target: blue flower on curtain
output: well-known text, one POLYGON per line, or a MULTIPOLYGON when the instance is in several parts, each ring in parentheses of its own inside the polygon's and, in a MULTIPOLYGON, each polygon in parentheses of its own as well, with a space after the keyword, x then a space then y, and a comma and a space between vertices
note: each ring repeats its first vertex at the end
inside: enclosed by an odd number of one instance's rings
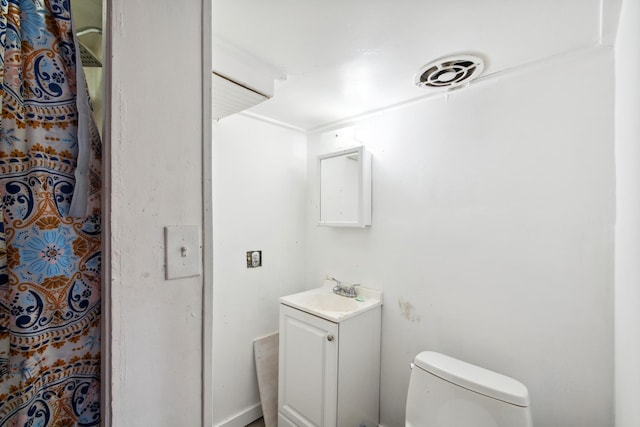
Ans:
POLYGON ((9 145, 10 146, 14 144, 15 143, 19 142, 19 138, 15 136, 15 129, 7 129, 3 134, 2 136, 4 140, 5 144, 9 145))
POLYGON ((32 42, 39 38, 45 26, 44 16, 38 11, 35 0, 20 0, 19 5, 21 13, 20 14, 20 20, 21 24, 20 29, 21 30, 20 35, 22 40, 28 40, 32 42))
POLYGON ((72 255, 71 243, 65 234, 60 228, 53 231, 45 231, 41 233, 34 226, 33 231, 34 236, 27 241, 26 246, 21 252, 20 258, 23 263, 29 266, 31 271, 35 273, 43 273, 45 277, 57 276, 67 271, 71 265, 70 255, 72 255))

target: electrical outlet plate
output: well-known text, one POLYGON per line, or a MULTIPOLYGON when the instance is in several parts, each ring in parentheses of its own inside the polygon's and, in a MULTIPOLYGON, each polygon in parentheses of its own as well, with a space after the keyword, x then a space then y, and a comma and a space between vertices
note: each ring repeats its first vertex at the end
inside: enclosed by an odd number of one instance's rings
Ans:
POLYGON ((201 274, 202 258, 201 227, 196 225, 188 225, 186 226, 169 226, 165 227, 165 247, 166 279, 173 279, 197 276, 201 274))
POLYGON ((247 251, 246 254, 247 268, 252 268, 261 267, 262 265, 262 252, 263 251, 260 250, 256 251, 247 251))

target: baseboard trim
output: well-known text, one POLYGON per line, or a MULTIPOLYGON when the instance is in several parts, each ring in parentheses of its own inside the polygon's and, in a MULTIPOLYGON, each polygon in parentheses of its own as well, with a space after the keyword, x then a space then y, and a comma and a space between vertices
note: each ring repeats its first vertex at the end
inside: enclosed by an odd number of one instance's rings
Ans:
POLYGON ((262 411, 261 404, 259 403, 242 411, 234 415, 219 423, 214 425, 214 427, 244 427, 256 420, 262 416, 262 411))

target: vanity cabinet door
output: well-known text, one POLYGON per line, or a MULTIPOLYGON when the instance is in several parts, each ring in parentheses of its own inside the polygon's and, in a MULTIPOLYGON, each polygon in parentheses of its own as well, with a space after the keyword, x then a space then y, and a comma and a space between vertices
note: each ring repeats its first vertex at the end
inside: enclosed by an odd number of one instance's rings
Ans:
POLYGON ((337 324, 281 304, 280 308, 279 381, 279 400, 278 405, 280 414, 289 419, 280 421, 283 426, 290 422, 297 426, 332 427, 336 425, 337 409, 337 382, 339 329, 337 324))

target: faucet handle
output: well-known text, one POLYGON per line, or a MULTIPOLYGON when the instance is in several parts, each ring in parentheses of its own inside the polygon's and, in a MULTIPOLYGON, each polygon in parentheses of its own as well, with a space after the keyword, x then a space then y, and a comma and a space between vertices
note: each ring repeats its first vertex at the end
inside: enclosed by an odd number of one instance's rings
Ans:
POLYGON ((355 287, 361 285, 359 284, 352 284, 347 287, 347 292, 349 297, 354 298, 358 295, 357 294, 355 288, 355 287))
POLYGON ((346 284, 332 277, 328 277, 328 280, 334 281, 337 284, 333 288, 333 292, 339 295, 351 298, 355 298, 357 295, 355 287, 361 284, 346 284))

